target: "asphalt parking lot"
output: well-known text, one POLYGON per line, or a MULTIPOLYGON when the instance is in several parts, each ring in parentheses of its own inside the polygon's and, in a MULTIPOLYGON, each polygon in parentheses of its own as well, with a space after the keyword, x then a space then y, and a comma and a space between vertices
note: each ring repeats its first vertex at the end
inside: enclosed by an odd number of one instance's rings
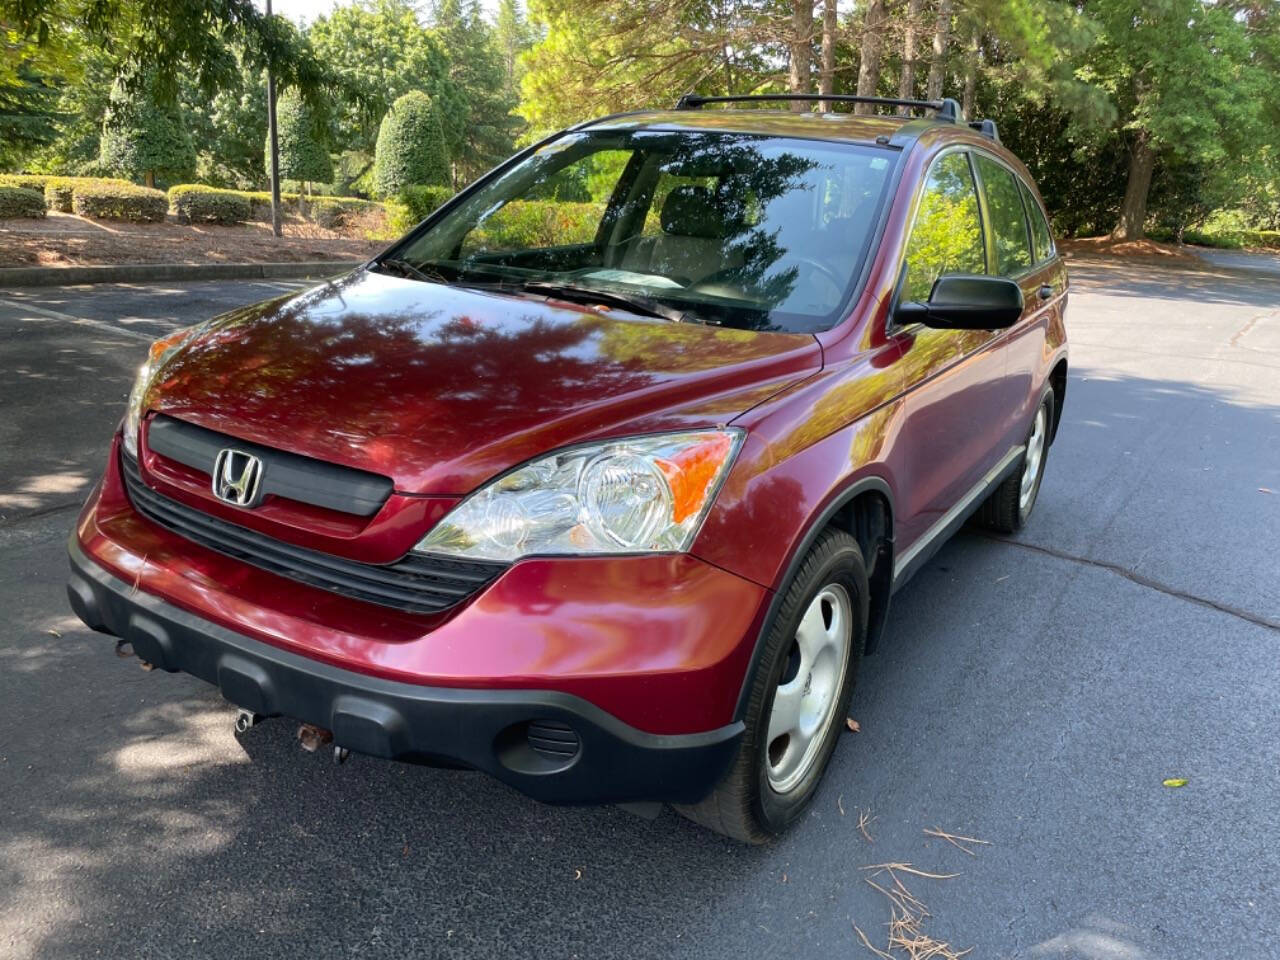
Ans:
POLYGON ((1101 960, 1274 956, 1280 913, 1280 275, 1272 262, 1239 257, 1206 268, 1077 265, 1068 313, 1072 366, 1063 421, 1031 527, 1011 543, 964 531, 896 598, 881 653, 866 661, 852 710, 862 732, 846 734, 810 814, 787 837, 750 849, 700 830, 667 811, 652 822, 616 808, 561 809, 542 806, 476 774, 393 765, 358 756, 342 768, 298 748, 290 723, 271 720, 236 738, 232 711, 212 689, 186 676, 144 672, 71 617, 64 594, 64 542, 103 457, 147 337, 299 285, 272 281, 0 291, 0 820, 0 955, 7 958, 172 957, 872 957, 853 926, 882 946, 890 910, 863 867, 896 860, 951 879, 903 876, 930 913, 928 932, 977 957, 1080 957, 1101 960), (929 827, 986 840, 971 855, 923 831, 929 827))

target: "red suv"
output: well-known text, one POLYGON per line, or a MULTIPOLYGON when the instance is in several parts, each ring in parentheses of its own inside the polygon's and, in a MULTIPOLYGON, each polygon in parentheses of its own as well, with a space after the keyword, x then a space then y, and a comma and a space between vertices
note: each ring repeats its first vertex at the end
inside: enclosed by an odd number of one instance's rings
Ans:
POLYGON ((140 371, 107 463, 70 540, 70 603, 88 626, 120 638, 148 663, 213 682, 248 722, 281 714, 327 729, 339 751, 481 769, 534 797, 555 803, 668 802, 704 825, 751 842, 782 830, 811 798, 843 728, 861 656, 875 650, 893 594, 971 514, 1007 533, 1028 520, 1064 399, 1066 274, 1027 169, 1000 145, 993 123, 963 123, 954 102, 878 101, 925 111, 924 117, 797 113, 773 109, 700 109, 729 98, 686 97, 676 110, 610 116, 563 131, 520 153, 460 193, 384 254, 339 280, 197 324, 156 342, 140 371))

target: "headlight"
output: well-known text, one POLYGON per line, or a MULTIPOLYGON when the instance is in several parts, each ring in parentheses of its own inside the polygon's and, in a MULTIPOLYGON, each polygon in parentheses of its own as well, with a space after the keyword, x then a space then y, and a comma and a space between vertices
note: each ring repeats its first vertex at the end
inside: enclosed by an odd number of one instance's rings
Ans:
POLYGON ((741 443, 744 433, 735 428, 622 439, 564 450, 529 463, 493 481, 463 501, 413 549, 419 551, 476 559, 511 561, 532 554, 565 554, 679 552, 689 548, 741 443))
POLYGON ((126 452, 136 458, 138 454, 138 434, 146 395, 156 374, 165 363, 170 358, 190 340, 206 328, 207 323, 200 323, 176 331, 152 343, 149 348, 148 358, 139 369, 129 396, 123 428, 123 441, 126 452))

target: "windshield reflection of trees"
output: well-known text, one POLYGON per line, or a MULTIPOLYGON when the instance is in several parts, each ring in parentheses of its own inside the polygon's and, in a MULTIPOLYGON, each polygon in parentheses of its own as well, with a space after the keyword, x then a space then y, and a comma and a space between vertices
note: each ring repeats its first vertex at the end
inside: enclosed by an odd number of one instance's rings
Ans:
MULTIPOLYGON (((793 264, 777 269, 788 255, 788 248, 780 241, 783 225, 776 210, 769 209, 776 201, 799 193, 811 193, 815 187, 808 176, 821 165, 816 159, 788 152, 768 155, 759 147, 771 138, 741 135, 716 137, 665 137, 660 141, 661 169, 678 177, 706 177, 714 180, 711 198, 720 221, 725 263, 732 264, 704 279, 692 290, 696 300, 697 287, 722 286, 734 288, 760 305, 760 309, 739 313, 732 325, 754 329, 776 329, 766 311, 786 300, 793 290, 799 269, 793 264)), ((656 206, 660 199, 651 196, 646 199, 656 206)))

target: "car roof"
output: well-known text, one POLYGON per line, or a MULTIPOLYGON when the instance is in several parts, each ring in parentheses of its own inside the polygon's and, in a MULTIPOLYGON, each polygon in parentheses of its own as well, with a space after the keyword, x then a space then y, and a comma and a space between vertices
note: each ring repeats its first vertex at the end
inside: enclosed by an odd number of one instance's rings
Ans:
POLYGON ((849 142, 874 143, 878 137, 895 138, 900 144, 903 133, 917 134, 928 128, 947 127, 956 128, 955 124, 943 121, 891 115, 855 115, 851 113, 794 112, 783 109, 714 109, 701 109, 649 111, 617 114, 590 121, 573 128, 577 130, 682 130, 715 131, 849 142))

